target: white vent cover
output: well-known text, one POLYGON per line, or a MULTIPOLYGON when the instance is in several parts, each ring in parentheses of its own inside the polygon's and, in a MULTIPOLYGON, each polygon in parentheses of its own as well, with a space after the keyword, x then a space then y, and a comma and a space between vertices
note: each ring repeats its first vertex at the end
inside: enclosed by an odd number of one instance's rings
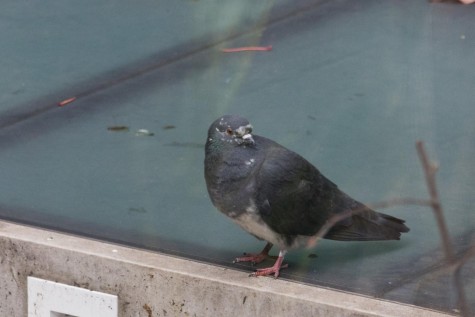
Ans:
POLYGON ((28 317, 61 317, 65 316, 78 317, 118 317, 118 300, 117 296, 93 291, 82 288, 67 285, 33 277, 28 277, 28 317))

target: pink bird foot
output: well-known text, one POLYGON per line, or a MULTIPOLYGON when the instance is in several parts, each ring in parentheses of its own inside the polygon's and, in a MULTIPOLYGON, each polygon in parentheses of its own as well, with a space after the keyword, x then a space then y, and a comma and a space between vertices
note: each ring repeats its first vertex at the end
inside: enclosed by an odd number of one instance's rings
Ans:
POLYGON ((269 255, 269 251, 270 251, 273 245, 271 243, 267 243, 263 250, 258 254, 251 254, 241 257, 237 257, 233 262, 233 263, 244 262, 251 262, 252 264, 256 264, 261 262, 267 258, 269 257, 274 258, 276 257, 274 257, 269 255))
POLYGON ((285 250, 281 250, 277 259, 274 265, 271 267, 261 269, 257 269, 256 272, 250 274, 249 276, 255 276, 253 277, 261 276, 265 276, 274 274, 274 278, 278 278, 280 271, 280 269, 289 267, 288 266, 288 264, 286 264, 282 265, 286 251, 285 250))

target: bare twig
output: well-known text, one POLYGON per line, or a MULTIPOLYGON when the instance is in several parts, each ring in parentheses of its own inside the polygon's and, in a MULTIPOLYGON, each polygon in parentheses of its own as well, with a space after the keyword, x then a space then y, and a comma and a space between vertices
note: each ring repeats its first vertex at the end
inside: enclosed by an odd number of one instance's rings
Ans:
POLYGON ((475 256, 475 245, 473 245, 467 250, 465 252, 460 258, 454 261, 453 265, 455 270, 459 270, 469 259, 475 256))
POLYGON ((463 256, 453 263, 454 269, 453 273, 454 283, 456 287, 459 297, 459 305, 461 312, 462 316, 466 317, 470 316, 471 312, 465 297, 465 290, 463 286, 461 271, 462 267, 471 257, 475 256, 475 246, 473 246, 463 254, 463 256))
POLYGON ((417 141, 416 146, 420 160, 424 170, 426 181, 427 186, 431 200, 431 206, 433 210, 434 214, 436 218, 442 240, 443 247, 447 261, 450 263, 454 260, 454 254, 449 233, 446 224, 443 213, 438 194, 436 184, 435 177, 438 167, 434 164, 430 162, 424 148, 423 141, 417 141))
POLYGON ((431 163, 425 151, 423 141, 416 141, 417 152, 423 168, 430 199, 426 200, 414 198, 403 198, 390 200, 367 205, 360 208, 346 211, 330 218, 315 235, 308 240, 307 247, 315 247, 319 241, 326 235, 331 228, 339 222, 354 215, 373 209, 379 209, 402 205, 417 205, 431 207, 437 222, 442 242, 442 244, 448 268, 452 270, 452 275, 458 295, 458 304, 462 316, 466 317, 470 316, 470 310, 468 306, 461 276, 461 268, 471 257, 475 256, 475 246, 471 247, 461 258, 455 260, 455 254, 445 220, 436 185, 435 175, 438 169, 437 165, 431 163))
MULTIPOLYGON (((442 239, 442 243, 446 259, 449 264, 450 265, 454 264, 455 258, 453 248, 450 237, 444 217, 443 212, 439 198, 435 178, 435 174, 438 168, 430 162, 424 148, 424 145, 422 141, 417 141, 416 146, 424 171, 427 185, 432 204, 431 205, 433 211, 436 218, 440 234, 442 239)), ((460 265, 453 271, 453 279, 458 295, 458 303, 460 310, 462 316, 469 316, 470 312, 466 298, 462 280, 461 278, 460 265)))

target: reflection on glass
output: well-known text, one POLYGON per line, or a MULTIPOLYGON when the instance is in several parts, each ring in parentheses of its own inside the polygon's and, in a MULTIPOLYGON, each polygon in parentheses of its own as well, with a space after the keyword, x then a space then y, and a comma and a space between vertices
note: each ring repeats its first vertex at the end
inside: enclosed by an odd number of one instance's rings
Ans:
MULTIPOLYGON (((5 76, 1 77, 0 114, 0 217, 169 253, 252 272, 254 268, 244 264, 232 264, 236 251, 261 249, 261 243, 241 230, 217 212, 208 199, 203 173, 204 141, 209 123, 225 113, 240 114, 253 122, 256 134, 267 136, 306 158, 345 192, 365 203, 405 197, 428 198, 424 178, 413 143, 424 140, 431 158, 439 163, 438 188, 457 258, 475 243, 474 191, 475 128, 473 124, 475 27, 470 6, 422 1, 263 1, 228 1, 215 2, 189 1, 172 2, 44 4, 13 2, 2 8, 2 25, 0 54, 5 76), (272 50, 225 53, 221 49, 272 45, 272 50), (57 103, 76 98, 59 108, 57 103)), ((430 209, 420 206, 395 206, 381 211, 406 220, 411 230, 401 241, 368 243, 323 241, 315 248, 289 253, 286 258, 289 268, 281 271, 281 278, 356 292, 450 312, 458 310, 450 275, 444 268, 443 255, 437 226, 430 209)), ((470 307, 475 312, 473 268, 475 260, 470 258, 461 270, 470 307)))

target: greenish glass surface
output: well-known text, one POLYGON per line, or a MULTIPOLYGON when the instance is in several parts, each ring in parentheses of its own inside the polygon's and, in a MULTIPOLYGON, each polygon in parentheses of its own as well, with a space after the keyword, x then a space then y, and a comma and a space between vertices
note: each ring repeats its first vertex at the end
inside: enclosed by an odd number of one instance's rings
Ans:
MULTIPOLYGON (((0 147, 0 218, 154 250, 247 271, 253 270, 247 264, 231 264, 233 258, 244 252, 258 252, 265 245, 240 229, 211 206, 203 176, 204 144, 208 125, 221 114, 232 113, 248 117, 256 134, 269 137, 304 156, 352 197, 368 203, 403 197, 428 198, 426 186, 414 143, 424 139, 430 157, 440 165, 437 181, 451 237, 458 256, 475 243, 475 168, 475 6, 464 6, 454 3, 434 4, 421 0, 321 1, 180 1, 102 1, 58 2, 4 1, 0 13, 0 147), (229 47, 273 45, 272 51, 223 53, 220 49, 229 47), (60 108, 57 103, 72 97, 78 99, 60 108), (150 135, 136 134, 140 129, 151 131, 150 135)), ((288 252, 289 268, 281 272, 281 278, 339 289, 456 313, 457 301, 450 275, 441 263, 443 256, 437 225, 430 209, 418 206, 398 206, 381 211, 405 219, 411 229, 400 241, 367 243, 323 241, 314 249, 288 252)), ((461 271, 470 307, 475 312, 475 259, 469 260, 461 271)))

